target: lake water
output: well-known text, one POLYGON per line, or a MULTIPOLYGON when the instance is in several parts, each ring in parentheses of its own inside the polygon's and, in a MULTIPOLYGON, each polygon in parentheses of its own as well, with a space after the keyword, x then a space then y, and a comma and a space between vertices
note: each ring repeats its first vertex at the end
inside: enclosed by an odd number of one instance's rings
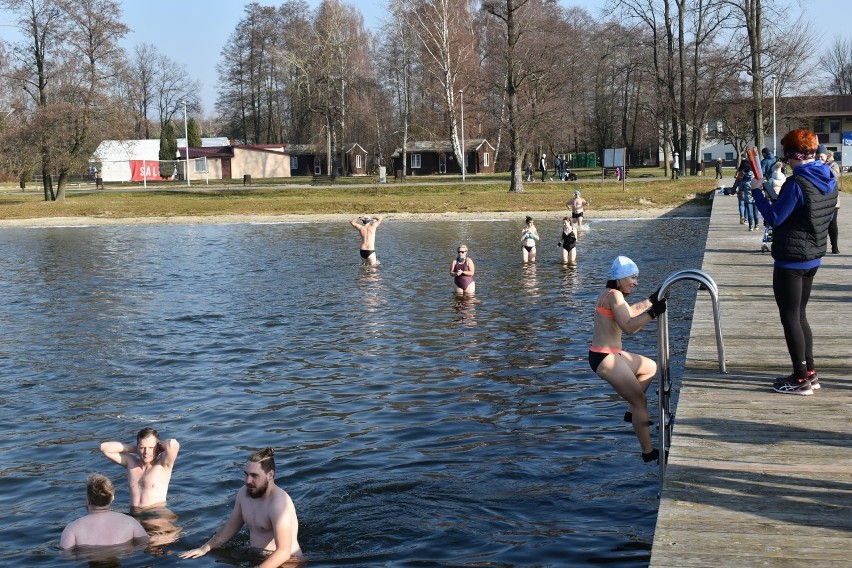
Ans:
MULTIPOLYGON (((62 558, 57 543, 64 524, 84 513, 86 476, 95 470, 110 476, 117 488, 116 509, 126 511, 128 500, 125 471, 99 454, 101 440, 133 441, 136 431, 150 424, 182 443, 168 497, 181 533, 177 542, 122 556, 120 566, 255 565, 244 534, 202 559, 181 561, 176 554, 205 542, 229 515, 248 454, 269 445, 277 448, 277 481, 295 501, 300 520, 300 541, 311 566, 561 566, 592 564, 638 567, 648 564, 658 503, 657 465, 643 465, 631 427, 621 421, 626 406, 586 363, 594 304, 616 254, 630 255, 642 269, 636 300, 649 295, 671 271, 701 265, 708 219, 596 220, 578 242, 579 267, 563 268, 559 259, 560 220, 537 222, 542 237, 537 265, 522 266, 519 238, 523 215, 516 221, 386 221, 378 231, 379 269, 359 268, 357 235, 348 224, 227 224, 0 229, 0 372, 2 437, 0 441, 0 566, 120 565, 62 558), (467 243, 477 266, 477 298, 463 301, 453 297, 449 267, 459 241, 467 243)), ((682 366, 695 289, 674 287, 669 305, 674 370, 682 366)), ((656 324, 624 340, 627 350, 656 354, 656 324)), ((648 405, 656 413, 654 387, 648 405)))

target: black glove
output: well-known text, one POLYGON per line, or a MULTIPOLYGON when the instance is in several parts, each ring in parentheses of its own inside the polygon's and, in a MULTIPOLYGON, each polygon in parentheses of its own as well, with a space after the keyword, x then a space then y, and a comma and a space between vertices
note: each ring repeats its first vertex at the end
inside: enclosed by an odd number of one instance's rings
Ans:
POLYGON ((661 290, 661 287, 654 291, 654 293, 649 297, 650 303, 654 304, 658 303, 659 299, 658 297, 661 290))
POLYGON ((653 305, 648 309, 647 313, 651 316, 652 319, 656 319, 656 317, 665 313, 667 307, 666 303, 668 298, 656 299, 657 292, 652 296, 654 296, 651 300, 653 305))

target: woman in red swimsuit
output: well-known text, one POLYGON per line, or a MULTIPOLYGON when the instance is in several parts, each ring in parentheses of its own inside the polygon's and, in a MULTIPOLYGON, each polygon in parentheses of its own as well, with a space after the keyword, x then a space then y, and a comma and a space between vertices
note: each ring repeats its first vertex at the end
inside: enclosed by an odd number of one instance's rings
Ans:
POLYGON ((466 295, 473 296, 475 292, 475 284, 474 279, 475 269, 475 265, 472 259, 467 256, 468 247, 463 244, 458 247, 458 256, 451 264, 450 272, 454 277, 454 286, 456 295, 466 295))
POLYGON ((657 369, 656 362, 643 356, 622 350, 622 332, 632 334, 666 311, 666 298, 657 299, 657 291, 649 298, 630 306, 625 299, 638 285, 638 266, 627 257, 619 256, 613 261, 610 277, 606 284, 607 290, 600 295, 595 311, 592 343, 589 350, 589 362, 592 369, 598 376, 608 382, 628 404, 628 410, 624 417, 625 421, 631 422, 641 446, 643 459, 646 463, 658 459, 660 453, 652 446, 645 393, 657 369))

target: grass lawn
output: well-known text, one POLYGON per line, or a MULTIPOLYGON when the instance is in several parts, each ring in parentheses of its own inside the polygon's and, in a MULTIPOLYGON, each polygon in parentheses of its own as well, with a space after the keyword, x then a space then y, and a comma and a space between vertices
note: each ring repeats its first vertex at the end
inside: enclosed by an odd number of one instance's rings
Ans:
POLYGON ((405 183, 377 184, 373 178, 344 178, 333 186, 310 187, 310 177, 269 180, 255 180, 251 187, 243 188, 241 180, 202 182, 193 181, 190 188, 176 183, 153 185, 144 190, 140 184, 107 184, 106 189, 96 191, 91 187, 70 187, 63 202, 44 202, 41 185, 28 187, 26 193, 11 184, 0 186, 0 219, 19 219, 49 217, 104 217, 108 218, 237 215, 317 214, 400 213, 564 211, 568 200, 578 188, 594 210, 666 208, 687 204, 708 204, 717 182, 711 177, 690 177, 675 181, 663 179, 660 170, 639 170, 659 177, 633 177, 624 185, 611 179, 601 182, 599 170, 581 172, 578 182, 524 183, 525 193, 509 194, 509 174, 467 176, 465 184, 458 176, 429 176, 408 178, 405 183))

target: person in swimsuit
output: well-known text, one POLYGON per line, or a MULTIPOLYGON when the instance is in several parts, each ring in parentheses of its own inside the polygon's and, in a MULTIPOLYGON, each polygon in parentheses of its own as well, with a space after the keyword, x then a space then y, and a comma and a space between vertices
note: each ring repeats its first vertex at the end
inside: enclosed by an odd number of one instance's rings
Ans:
POLYGON ((523 247, 522 252, 523 258, 523 262, 535 262, 536 258, 536 242, 539 238, 539 236, 532 217, 527 216, 524 228, 522 230, 521 242, 523 247))
POLYGON ((352 219, 350 223, 360 234, 362 238, 360 249, 361 264, 365 266, 376 266, 380 264, 375 253, 375 242, 376 230, 382 221, 382 217, 378 215, 362 215, 352 219))
POLYGON ((474 280, 475 266, 473 260, 467 257, 468 247, 463 244, 458 247, 458 256, 451 264, 450 272, 454 277, 454 282, 455 294, 473 296, 475 292, 475 284, 474 280))
POLYGON ((136 444, 126 444, 119 441, 108 441, 101 444, 100 449, 106 458, 126 468, 131 510, 155 509, 165 507, 169 483, 180 447, 177 439, 160 440, 157 430, 148 426, 137 433, 136 444))
POLYGON ((584 206, 590 204, 586 199, 581 197, 581 193, 579 190, 575 190, 572 199, 568 201, 567 205, 572 209, 572 220, 576 223, 578 227, 582 227, 584 211, 584 206))
POLYGON ((572 265, 576 265, 576 233, 570 218, 566 216, 563 219, 563 224, 561 238, 559 244, 562 250, 562 260, 563 264, 572 265))
POLYGON ((91 474, 87 481, 87 506, 88 514, 68 524, 63 531, 60 540, 60 548, 67 549, 79 546, 112 546, 133 541, 148 542, 148 536, 141 524, 131 516, 110 510, 114 499, 114 487, 111 481, 101 474, 91 474))
POLYGON ((659 451, 652 446, 647 407, 646 392, 657 369, 656 362, 640 355, 630 353, 622 349, 622 333, 634 333, 666 311, 666 297, 658 298, 659 289, 647 299, 630 306, 624 299, 638 286, 638 266, 627 257, 619 256, 612 263, 610 278, 606 284, 607 290, 600 295, 595 311, 592 343, 589 349, 589 361, 591 369, 601 378, 608 382, 629 405, 623 420, 631 422, 641 446, 643 460, 647 463, 659 459, 659 451))

